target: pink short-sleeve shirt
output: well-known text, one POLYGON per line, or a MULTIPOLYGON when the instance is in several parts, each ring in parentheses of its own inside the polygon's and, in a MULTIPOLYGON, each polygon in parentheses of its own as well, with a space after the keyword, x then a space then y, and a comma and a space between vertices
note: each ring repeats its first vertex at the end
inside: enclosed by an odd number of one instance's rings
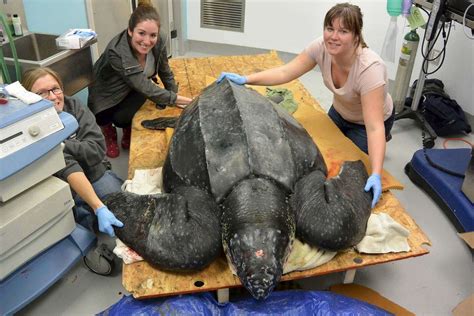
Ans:
POLYGON ((384 120, 388 119, 391 115, 393 110, 393 104, 392 99, 388 91, 388 78, 386 66, 382 59, 374 52, 368 48, 362 48, 357 51, 357 57, 351 69, 346 82, 342 87, 336 88, 333 82, 331 72, 331 64, 332 56, 327 52, 322 36, 312 42, 305 48, 305 52, 319 65, 323 77, 324 83, 329 90, 333 92, 333 105, 335 109, 345 120, 358 124, 364 124, 362 112, 361 96, 380 86, 384 86, 384 91, 385 101, 383 106, 384 120))

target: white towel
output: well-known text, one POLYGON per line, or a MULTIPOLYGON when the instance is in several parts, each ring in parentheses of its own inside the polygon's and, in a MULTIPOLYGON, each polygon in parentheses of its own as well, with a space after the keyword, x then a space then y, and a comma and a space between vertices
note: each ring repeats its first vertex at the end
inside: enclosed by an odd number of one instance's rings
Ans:
POLYGON ((367 253, 374 254, 379 253, 402 252, 410 251, 410 247, 407 240, 409 234, 408 230, 397 222, 386 213, 381 213, 377 214, 371 214, 368 221, 366 235, 356 247, 357 250, 362 253, 367 253))
POLYGON ((122 186, 122 191, 132 192, 138 194, 154 194, 161 193, 162 183, 162 167, 154 169, 136 169, 132 180, 126 180, 122 186))
MULTIPOLYGON (((410 251, 410 247, 407 240, 408 239, 409 231, 397 222, 386 213, 370 214, 367 226, 366 235, 356 247, 357 251, 361 253, 377 254, 395 252, 403 252, 410 251)), ((337 253, 316 248, 303 243, 296 239, 289 257, 284 268, 284 274, 294 271, 301 271, 311 269, 330 261, 337 253)))
POLYGON ((140 261, 143 261, 143 258, 133 250, 126 245, 120 240, 116 237, 116 245, 114 249, 113 248, 113 253, 123 260, 125 264, 129 264, 140 261))
POLYGON ((27 104, 30 104, 35 103, 41 100, 42 100, 41 96, 26 90, 20 83, 20 82, 17 81, 13 83, 6 86, 5 88, 9 94, 19 99, 23 102, 27 104))
POLYGON ((284 266, 283 274, 289 273, 293 271, 302 271, 314 268, 323 264, 333 259, 337 252, 331 251, 322 250, 308 245, 303 243, 297 239, 295 239, 289 256, 284 266))

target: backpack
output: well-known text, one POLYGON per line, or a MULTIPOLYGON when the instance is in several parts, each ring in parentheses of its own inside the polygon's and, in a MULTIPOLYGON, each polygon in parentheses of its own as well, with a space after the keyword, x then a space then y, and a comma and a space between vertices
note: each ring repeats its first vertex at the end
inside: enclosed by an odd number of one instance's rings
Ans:
MULTIPOLYGON (((471 133, 471 127, 467 120, 464 112, 460 106, 455 100, 450 98, 448 94, 444 90, 444 85, 441 80, 435 79, 427 79, 423 89, 418 110, 422 112, 426 120, 439 137, 458 135, 464 133, 471 133)), ((412 97, 408 97, 405 102, 405 105, 410 105, 412 101, 412 97)), ((417 81, 415 81, 410 94, 413 95, 416 88, 417 81)))

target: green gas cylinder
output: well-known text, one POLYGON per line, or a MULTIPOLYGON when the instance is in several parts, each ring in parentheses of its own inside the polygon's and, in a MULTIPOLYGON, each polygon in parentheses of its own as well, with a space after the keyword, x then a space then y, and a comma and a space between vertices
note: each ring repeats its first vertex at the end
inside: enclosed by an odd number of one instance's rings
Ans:
POLYGON ((409 86, 413 68, 414 63, 420 39, 415 28, 405 35, 403 44, 401 50, 395 81, 395 88, 394 86, 392 97, 395 108, 396 113, 399 113, 403 109, 409 86))

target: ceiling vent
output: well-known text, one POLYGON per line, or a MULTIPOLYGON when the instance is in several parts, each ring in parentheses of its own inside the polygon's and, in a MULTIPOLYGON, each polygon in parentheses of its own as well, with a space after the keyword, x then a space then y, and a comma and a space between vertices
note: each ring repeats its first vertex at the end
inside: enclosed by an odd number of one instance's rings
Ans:
POLYGON ((208 28, 240 32, 244 32, 245 2, 245 0, 201 0, 201 28, 208 28))

